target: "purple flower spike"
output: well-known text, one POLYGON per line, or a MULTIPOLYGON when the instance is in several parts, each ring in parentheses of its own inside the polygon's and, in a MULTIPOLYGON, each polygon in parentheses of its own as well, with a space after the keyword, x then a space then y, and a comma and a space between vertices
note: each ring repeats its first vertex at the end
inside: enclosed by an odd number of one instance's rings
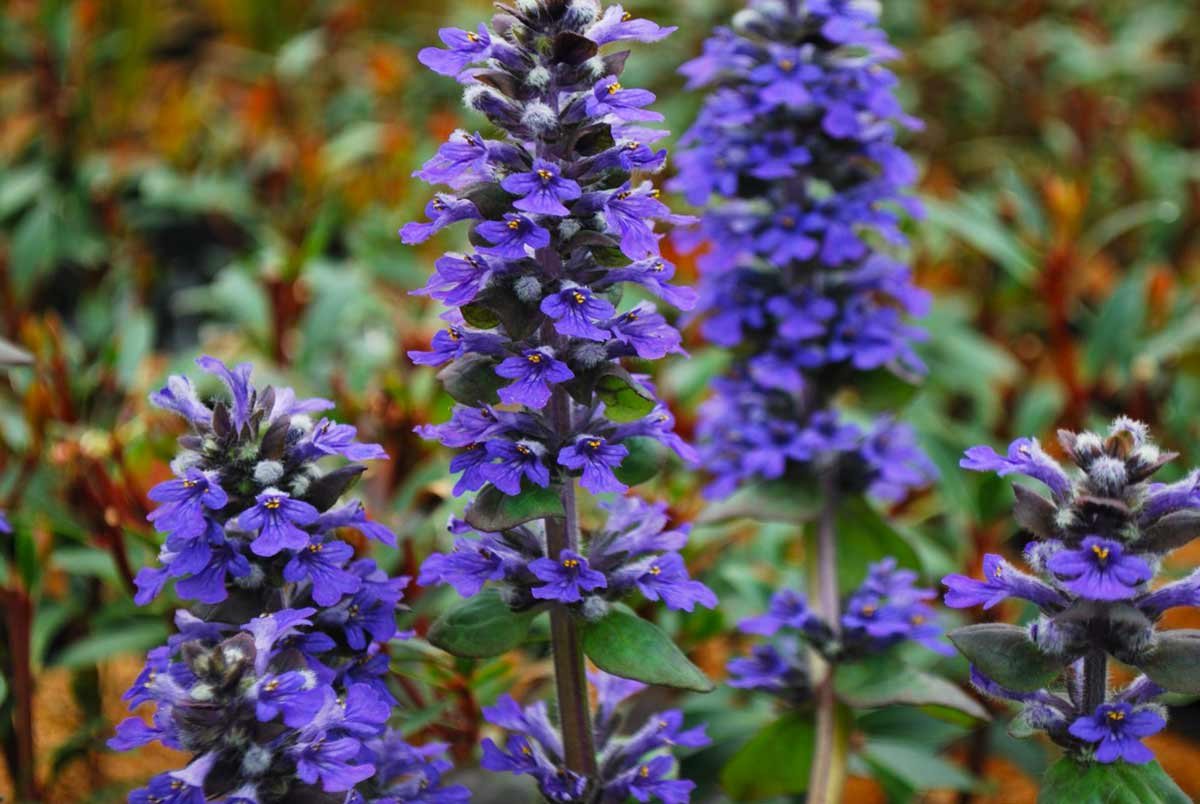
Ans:
POLYGON ((616 492, 624 492, 628 487, 617 479, 613 470, 619 467, 629 452, 627 448, 620 444, 612 444, 602 437, 584 434, 578 437, 572 445, 563 448, 558 454, 558 463, 572 470, 582 470, 581 485, 593 493, 616 492))
POLYGON ((570 550, 563 550, 558 559, 543 558, 530 562, 529 569, 544 585, 532 587, 531 592, 536 599, 555 600, 565 603, 575 603, 582 600, 582 593, 604 588, 608 585, 603 573, 590 569, 586 558, 570 550))
POLYGON ((1111 703, 1100 705, 1093 714, 1080 717, 1069 726, 1069 733, 1085 742, 1095 744, 1095 760, 1107 764, 1120 760, 1133 764, 1144 764, 1153 760, 1154 755, 1140 740, 1164 729, 1167 722, 1158 712, 1149 708, 1138 708, 1126 703, 1111 703))
POLYGON ((562 334, 597 341, 607 341, 611 336, 610 332, 596 325, 594 321, 607 319, 616 314, 613 306, 607 301, 594 295, 588 288, 569 283, 558 292, 543 299, 540 306, 541 311, 555 321, 555 329, 562 334))
POLYGON ((569 215, 570 211, 562 202, 577 200, 582 192, 578 182, 562 177, 560 169, 552 163, 542 159, 537 159, 529 172, 510 175, 501 182, 502 188, 508 192, 521 197, 512 206, 525 212, 563 217, 569 215))
POLYGON ((257 530, 259 535, 250 545, 251 551, 260 556, 270 557, 285 549, 297 551, 308 546, 310 535, 299 526, 312 525, 320 514, 312 505, 292 498, 285 493, 277 490, 269 490, 256 496, 256 505, 238 516, 238 526, 248 530, 257 530))
POLYGON ((552 349, 544 347, 526 350, 521 355, 507 358, 496 367, 496 373, 515 382, 499 390, 499 397, 505 404, 523 404, 535 409, 542 409, 549 401, 551 392, 549 386, 573 379, 575 375, 567 365, 555 358, 552 349))
POLYGON ((1153 571, 1143 559, 1126 553, 1122 543, 1096 536, 1089 536, 1082 541, 1078 550, 1062 549, 1051 556, 1046 567, 1062 580, 1067 589, 1087 599, 1108 601, 1129 599, 1135 596, 1138 587, 1153 577, 1153 571))

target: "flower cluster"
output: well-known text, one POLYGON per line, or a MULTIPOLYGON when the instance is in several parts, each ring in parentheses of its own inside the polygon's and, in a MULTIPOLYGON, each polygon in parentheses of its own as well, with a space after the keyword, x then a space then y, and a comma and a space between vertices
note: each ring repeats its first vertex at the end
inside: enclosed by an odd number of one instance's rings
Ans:
POLYGON ((831 664, 839 664, 886 651, 905 641, 914 641, 940 653, 953 652, 942 640, 942 632, 933 609, 924 602, 937 596, 935 591, 916 587, 917 573, 897 568, 895 559, 886 559, 870 566, 867 578, 847 599, 837 630, 809 609, 803 595, 791 590, 782 590, 773 595, 766 613, 743 621, 738 625, 742 633, 779 638, 773 643, 756 645, 749 656, 732 660, 728 666, 733 687, 763 690, 795 704, 807 700, 811 691, 808 657, 803 649, 807 644, 831 664))
POLYGON ((601 53, 608 44, 630 40, 657 42, 673 30, 635 19, 614 4, 602 12, 596 0, 523 0, 474 31, 443 29, 444 48, 427 48, 418 55, 423 64, 464 84, 466 105, 482 113, 504 135, 501 140, 459 130, 416 175, 451 191, 437 194, 427 208, 428 222, 407 224, 400 233, 407 244, 419 243, 453 222, 470 221, 472 252, 443 255, 423 292, 451 307, 429 350, 409 353, 418 364, 449 366, 440 375, 461 405, 447 425, 422 429, 422 433, 460 451, 451 467, 462 474, 454 493, 478 490, 488 483, 508 495, 577 478, 592 492, 618 492, 627 488, 619 473, 638 437, 657 440, 693 460, 693 452, 672 433, 673 419, 648 386, 619 365, 623 358, 657 359, 681 350, 679 334, 648 299, 619 310, 623 286, 636 286, 646 294, 687 309, 695 302, 694 293, 669 283, 675 268, 660 256, 655 222, 678 223, 650 183, 632 178, 661 170, 667 153, 652 146, 667 133, 644 127, 663 118, 647 108, 655 95, 619 82, 628 51, 601 53), (520 413, 495 411, 493 403, 524 407, 520 413))
POLYGON ((895 56, 868 5, 848 0, 752 0, 730 29, 718 29, 699 57, 682 67, 691 87, 711 87, 698 119, 685 137, 676 186, 693 204, 706 205, 715 193, 723 202, 708 207, 698 228, 686 239, 711 245, 700 261, 703 280, 697 312, 708 340, 736 350, 734 365, 702 412, 700 434, 706 465, 715 477, 708 493, 723 497, 748 480, 778 478, 839 456, 842 484, 891 500, 931 479, 933 467, 917 446, 909 429, 884 416, 864 428, 836 411, 834 395, 842 388, 861 384, 863 373, 889 373, 910 382, 925 370, 909 344, 924 334, 905 319, 925 313, 928 296, 912 284, 909 269, 879 247, 904 244, 896 207, 915 215, 920 209, 905 191, 917 175, 909 158, 895 143, 897 128, 918 125, 902 112, 894 94, 895 78, 882 64, 895 56))
POLYGON ((314 424, 309 414, 333 407, 327 400, 299 400, 290 389, 254 388, 249 363, 229 368, 210 356, 196 362, 226 383, 231 399, 204 404, 187 378, 175 375, 151 402, 180 414, 193 426, 172 466, 176 477, 153 487, 149 496, 160 504, 148 517, 165 537, 158 568, 143 568, 136 577, 138 603, 149 603, 172 578, 178 595, 199 605, 176 613, 177 633, 148 655, 146 666, 125 697, 131 707, 154 703, 152 725, 135 716, 121 723, 110 746, 125 751, 154 740, 194 755, 187 768, 157 777, 130 800, 153 802, 227 801, 242 804, 290 801, 322 791, 373 804, 455 802, 468 798, 464 787, 442 787, 439 748, 414 749, 385 725, 396 701, 388 689, 386 643, 398 635, 395 617, 408 578, 392 578, 339 536, 346 528, 394 546, 396 537, 385 527, 368 519, 360 501, 336 503, 366 467, 354 463, 323 472, 319 460, 335 455, 354 460, 387 458, 380 446, 356 442, 355 428, 323 419, 314 424))
POLYGON ((589 802, 619 804, 632 798, 640 802, 657 800, 667 804, 687 804, 695 783, 671 777, 676 766, 670 751, 673 747, 698 748, 710 744, 703 725, 684 730, 682 715, 677 709, 651 715, 640 728, 628 735, 620 736, 621 719, 617 710, 622 702, 645 688, 642 684, 601 673, 590 676, 597 698, 593 721, 596 746, 601 757, 599 776, 594 788, 589 789, 589 780, 568 770, 563 763, 561 742, 542 701, 522 708, 509 696, 503 696, 495 706, 484 708, 485 719, 509 733, 502 747, 485 738, 482 765, 488 770, 533 776, 546 800, 566 804, 589 802))
POLYGON ((1108 434, 1060 432, 1061 448, 1079 471, 1070 474, 1032 438, 1017 439, 1003 456, 985 445, 968 450, 961 464, 966 469, 1032 477, 1049 489, 1049 498, 1023 485, 1016 485, 1015 520, 1028 539, 1023 558, 1037 575, 1024 573, 998 555, 986 555, 982 580, 954 574, 945 578, 947 605, 960 608, 980 605, 989 608, 1010 597, 1030 602, 1039 612, 1027 629, 997 625, 967 627, 950 635, 975 666, 974 681, 983 692, 1023 704, 1022 719, 1077 755, 1093 755, 1098 762, 1148 762, 1152 756, 1139 740, 1164 728, 1163 709, 1153 702, 1165 691, 1193 691, 1200 684, 1190 640, 1183 632, 1156 631, 1156 623, 1168 608, 1200 605, 1200 572, 1170 583, 1155 585, 1162 557, 1200 535, 1200 475, 1195 471, 1173 484, 1151 483, 1151 477, 1177 455, 1160 451, 1142 424, 1122 417, 1113 423, 1108 434), (1119 693, 1109 693, 1104 659, 1110 655, 1144 673, 1119 693), (994 660, 1000 638, 1010 654, 1015 643, 1023 650, 1026 664, 1041 662, 1043 672, 1028 665, 1010 679, 1008 665, 994 660), (1061 676, 1061 689, 1049 684, 1061 676))
POLYGON ((547 600, 572 605, 592 620, 606 611, 605 601, 615 601, 637 590, 649 600, 660 600, 670 608, 691 612, 696 604, 711 608, 717 603, 714 593, 701 582, 690 578, 679 550, 687 540, 687 527, 669 530, 665 504, 652 505, 630 495, 603 505, 609 511, 605 526, 590 538, 585 555, 568 549, 553 557, 547 555, 545 534, 536 522, 495 533, 483 533, 478 539, 465 536, 471 529, 464 521, 452 517, 448 529, 458 535, 452 553, 431 555, 423 564, 418 581, 421 585, 450 584, 464 597, 475 596, 487 582, 495 582, 509 607, 522 611, 547 600))

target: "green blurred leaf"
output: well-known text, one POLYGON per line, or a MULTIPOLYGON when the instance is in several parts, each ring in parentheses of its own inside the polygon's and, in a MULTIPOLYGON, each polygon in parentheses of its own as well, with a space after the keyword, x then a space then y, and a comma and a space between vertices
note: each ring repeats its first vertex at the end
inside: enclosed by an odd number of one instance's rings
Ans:
POLYGON ((894 776, 914 790, 952 790, 967 791, 975 789, 977 785, 972 777, 957 766, 918 746, 895 740, 868 740, 860 752, 870 766, 894 776))
POLYGON ((1189 694, 1200 694, 1200 629, 1175 629, 1160 633, 1152 651, 1137 666, 1153 681, 1171 692, 1189 694))
POLYGON ((654 624, 638 616, 624 606, 614 605, 602 619, 582 625, 584 653, 601 669, 610 674, 648 683, 707 693, 715 688, 712 682, 683 654, 666 633, 654 624))
POLYGON ((112 623, 107 625, 105 630, 91 634, 71 644, 50 658, 49 665, 71 669, 93 666, 104 660, 123 654, 140 654, 165 641, 167 636, 167 627, 160 621, 141 621, 132 623, 112 623))
POLYGON ((919 571, 921 567, 920 558, 905 536, 885 520, 875 508, 862 497, 849 497, 840 501, 836 521, 836 528, 838 544, 837 565, 839 587, 843 589, 857 588, 866 576, 869 564, 891 557, 896 559, 898 566, 919 571))
POLYGON ((840 698, 854 708, 872 708, 903 704, 907 705, 945 707, 968 714, 980 720, 990 719, 986 709, 977 701, 951 682, 938 676, 908 666, 896 657, 883 655, 839 666, 835 672, 835 687, 840 698))
POLYGON ((987 203, 980 199, 966 194, 960 194, 954 202, 948 202, 926 197, 923 201, 928 215, 927 224, 942 228, 954 234, 1000 264, 1013 278, 1024 284, 1029 284, 1037 270, 1034 255, 998 218, 987 203))
POLYGON ((697 524, 715 524, 741 518, 748 518, 763 522, 775 522, 789 524, 798 524, 815 519, 820 510, 820 498, 811 483, 783 480, 761 482, 743 486, 727 498, 710 503, 697 518, 697 524))
POLYGON ((726 792, 736 801, 751 801, 778 796, 801 794, 807 789, 815 743, 813 714, 793 711, 787 713, 758 732, 737 752, 721 773, 721 783, 726 792))

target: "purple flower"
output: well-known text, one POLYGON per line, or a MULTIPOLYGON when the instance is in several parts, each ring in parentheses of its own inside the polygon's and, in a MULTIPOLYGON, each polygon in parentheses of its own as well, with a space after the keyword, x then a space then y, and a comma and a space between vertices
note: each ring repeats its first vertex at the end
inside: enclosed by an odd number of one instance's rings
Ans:
POLYGON ((638 89, 627 89, 622 86, 616 76, 609 75, 596 83, 591 94, 587 97, 586 112, 589 116, 597 117, 611 114, 622 121, 663 121, 663 115, 643 108, 656 101, 654 94, 646 90, 638 89))
POLYGON ((228 501, 228 496, 216 481, 198 469, 192 468, 186 471, 183 477, 163 482, 153 487, 148 495, 151 500, 163 503, 148 515, 147 519, 155 524, 156 528, 163 532, 187 536, 202 532, 206 529, 205 510, 221 510, 228 501))
POLYGON ((0 533, 7 534, 12 534, 12 527, 4 512, 0 512, 0 533))
POLYGON ((424 242, 445 227, 464 220, 481 219, 481 215, 473 202, 446 194, 438 194, 426 205, 425 212, 429 219, 428 223, 410 222, 401 229, 402 242, 413 245, 424 242))
POLYGON ((577 200, 582 194, 581 188, 576 181, 562 177, 560 169, 552 163, 543 159, 535 159, 531 171, 509 175, 501 183, 502 188, 508 192, 521 197, 512 206, 525 212, 557 216, 568 216, 571 212, 562 202, 577 200))
POLYGON ((472 134, 459 130, 454 133, 449 140, 440 147, 436 155, 412 175, 431 184, 445 184, 457 188, 485 179, 490 175, 489 158, 490 153, 489 144, 479 133, 472 134))
POLYGON ((980 581, 958 574, 947 575, 942 582, 948 589, 945 595, 945 605, 955 608, 967 608, 979 605, 989 609, 1011 596, 1022 598, 1035 603, 1043 609, 1060 610, 1066 606, 1066 601, 1060 593, 1035 578, 1019 571, 1000 556, 988 553, 983 560, 984 580, 980 581))
POLYGON ((633 19, 619 4, 606 7, 600 18, 587 29, 584 35, 600 46, 616 41, 631 40, 648 43, 660 41, 677 30, 677 26, 661 27, 649 20, 643 19, 633 19))
POLYGON ((486 221, 478 225, 475 230, 479 235, 493 245, 478 248, 481 253, 500 258, 513 260, 522 259, 527 256, 526 247, 536 250, 550 245, 550 233, 521 214, 506 213, 501 221, 486 221))
POLYGON ((424 48, 418 53, 418 60, 428 68, 442 75, 456 76, 469 64, 476 63, 487 59, 492 46, 491 37, 486 25, 481 23, 475 33, 455 28, 444 28, 439 31, 439 36, 448 49, 424 48))
POLYGON ((424 288, 412 292, 416 294, 427 294, 441 301, 448 306, 459 306, 472 302, 498 269, 498 265, 484 257, 477 255, 463 255, 449 253, 444 255, 435 262, 435 271, 424 288))
POLYGON ((648 302, 641 302, 637 306, 615 318, 609 325, 611 332, 620 342, 629 346, 638 357, 649 360, 660 359, 673 352, 683 353, 680 333, 666 321, 664 317, 657 313, 655 306, 648 302))
POLYGON ((1155 709, 1135 707, 1127 703, 1108 703, 1100 705, 1092 714, 1079 717, 1069 727, 1070 734, 1087 743, 1095 744, 1095 760, 1107 764, 1120 760, 1133 764, 1144 764, 1153 760, 1153 753, 1140 741, 1145 737, 1153 735, 1165 728, 1166 721, 1155 709))
POLYGON ((607 581, 603 573, 590 569, 586 558, 570 550, 563 550, 557 560, 549 558, 539 558, 529 563, 529 570, 544 584, 532 587, 531 592, 536 599, 555 600, 565 603, 576 603, 582 599, 582 592, 588 592, 607 587, 607 581))
POLYGON ((308 579, 312 582, 310 594, 319 606, 333 606, 345 595, 357 592, 361 584, 359 577, 345 570, 344 565, 354 554, 354 549, 343 541, 324 541, 315 537, 306 547, 297 551, 282 571, 284 579, 295 584, 308 579))
MULTIPOLYGON (((191 575, 178 581, 176 585, 176 592, 181 598, 194 600, 210 605, 224 601, 228 597, 227 584, 228 577, 241 578, 249 576, 252 571, 249 561, 232 542, 226 542, 211 549, 209 561, 203 568, 191 575)), ((146 572, 153 572, 147 568, 139 572, 139 578, 146 572)))
POLYGON ((567 282, 560 291, 543 299, 540 305, 541 311, 555 321, 555 329, 562 334, 598 341, 606 341, 611 337, 609 332, 597 326, 594 321, 607 319, 615 314, 613 306, 607 301, 594 295, 588 288, 567 282))
POLYGON ((129 794, 129 804, 205 804, 207 799, 202 789, 182 782, 174 778, 171 774, 163 773, 152 778, 146 787, 135 790, 129 794))
POLYGON ((561 449, 557 459, 559 464, 573 470, 582 470, 581 485, 592 493, 622 492, 629 488, 615 477, 613 469, 621 465, 624 459, 629 453, 628 449, 620 444, 614 444, 599 436, 585 434, 577 437, 574 443, 561 449))
POLYGON ((1082 540, 1078 549, 1062 549, 1052 555, 1047 562, 1046 567, 1059 578, 1067 589, 1084 598, 1095 600, 1122 600, 1134 597, 1138 587, 1153 577, 1153 571, 1143 559, 1126 553, 1123 545, 1116 541, 1096 536, 1089 536, 1082 540))
POLYGON ((674 769, 673 759, 667 756, 656 756, 629 774, 628 791, 638 802, 649 802, 657 799, 665 804, 688 804, 691 792, 697 785, 689 780, 671 779, 665 777, 674 769))
POLYGON ((727 668, 732 678, 728 682, 731 687, 746 689, 781 690, 788 686, 793 672, 791 664, 775 646, 767 644, 753 646, 750 656, 738 658, 730 661, 727 668))
POLYGON ((662 600, 668 608, 691 612, 696 604, 709 608, 715 608, 717 603, 716 595, 703 583, 691 579, 681 556, 676 553, 667 553, 651 561, 636 581, 637 588, 650 600, 662 600))
POLYGON ((743 620, 737 626, 743 633, 770 636, 784 628, 792 629, 804 632, 810 630, 819 620, 809 609, 803 596, 796 591, 785 589, 777 592, 772 596, 767 612, 761 615, 743 620))
POLYGON ((308 547, 310 535, 299 526, 312 525, 320 514, 312 505, 292 498, 282 491, 270 490, 256 496, 256 505, 240 514, 237 519, 238 526, 247 530, 258 530, 258 537, 251 542, 250 550, 257 555, 267 557, 272 556, 285 549, 298 550, 308 547))
POLYGON ((604 203, 603 214, 608 227, 619 234, 622 252, 632 260, 642 260, 657 256, 659 252, 658 238, 646 221, 667 217, 670 211, 658 198, 658 190, 633 190, 627 185, 608 196, 604 203))
POLYGON ((304 673, 293 671, 264 676, 254 688, 256 718, 263 723, 269 722, 282 715, 286 725, 295 728, 300 728, 312 722, 324 702, 323 688, 317 688, 315 679, 304 673))
POLYGON ((340 455, 352 461, 385 460, 389 457, 379 444, 367 444, 356 441, 357 429, 351 425, 339 424, 323 417, 314 428, 302 447, 323 455, 340 455))
POLYGON ((456 539, 453 552, 447 554, 433 553, 423 562, 418 580, 419 585, 428 586, 444 583, 453 586, 462 597, 471 597, 478 593, 487 581, 498 581, 504 579, 506 572, 505 554, 512 556, 512 551, 505 549, 493 539, 485 538, 478 541, 462 538, 456 539))
POLYGON ((479 490, 487 480, 487 468, 490 463, 491 459, 484 444, 473 443, 464 445, 463 450, 452 458, 449 469, 451 473, 462 473, 451 492, 458 497, 465 492, 479 490))
POLYGON ((548 403, 551 393, 549 385, 572 380, 575 375, 567 365, 555 358, 553 351, 546 347, 525 350, 520 356, 513 356, 505 359, 494 369, 499 376, 514 380, 511 384, 499 390, 499 397, 505 404, 523 404, 536 409, 541 409, 548 403))
POLYGON ((301 743, 289 752, 296 764, 296 775, 307 784, 319 784, 326 793, 350 791, 357 784, 373 775, 375 768, 369 764, 350 764, 359 757, 362 747, 358 740, 347 737, 330 740, 321 735, 309 742, 301 743))
POLYGON ((539 443, 532 441, 520 441, 514 442, 502 439, 488 441, 487 448, 488 457, 498 462, 485 466, 483 475, 508 496, 520 494, 522 478, 526 478, 536 485, 545 488, 549 485, 550 479, 549 471, 542 459, 545 450, 539 443))
POLYGON ((1070 497, 1070 481, 1058 463, 1042 450, 1036 439, 1020 438, 1011 443, 1006 456, 1001 456, 988 446, 978 446, 968 449, 959 464, 963 468, 978 471, 991 471, 1003 476, 1015 473, 1023 474, 1041 481, 1050 488, 1056 499, 1061 501, 1070 497))

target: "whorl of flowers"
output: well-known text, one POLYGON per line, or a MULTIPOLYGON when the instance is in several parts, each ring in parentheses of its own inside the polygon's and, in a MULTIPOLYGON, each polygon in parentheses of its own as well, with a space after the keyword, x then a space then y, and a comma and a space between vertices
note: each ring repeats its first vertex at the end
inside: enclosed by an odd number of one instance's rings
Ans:
MULTIPOLYGON (((688 804, 694 782, 670 777, 675 770, 673 747, 698 748, 710 744, 703 725, 684 730, 682 713, 675 709, 652 714, 633 733, 621 734, 623 723, 617 708, 627 699, 645 688, 644 684, 601 673, 590 675, 597 699, 593 720, 596 746, 601 758, 598 780, 588 801, 598 804, 621 804, 632 798, 640 802, 657 800, 667 804, 688 804)), ((482 710, 487 721, 509 733, 502 746, 489 739, 484 739, 482 765, 489 770, 534 776, 543 795, 550 802, 579 802, 588 791, 588 780, 566 769, 562 760, 562 747, 544 701, 523 708, 507 694, 493 706, 482 710)))
POLYGON ((895 559, 886 559, 870 566, 867 578, 846 600, 837 631, 809 608, 803 595, 791 590, 782 590, 773 595, 766 613, 740 622, 739 628, 743 633, 777 638, 774 642, 756 645, 749 656, 732 660, 728 666, 733 687, 762 690, 792 703, 800 703, 808 699, 811 693, 810 664, 805 645, 815 650, 832 666, 886 651, 905 641, 914 641, 940 653, 954 653, 942 639, 943 632, 936 619, 936 612, 924 602, 936 597, 936 591, 915 587, 916 573, 909 570, 897 569, 895 559))
POLYGON ((703 411, 699 433, 706 465, 715 477, 708 493, 721 497, 749 480, 772 479, 839 455, 842 486, 892 500, 930 479, 933 467, 917 447, 909 429, 884 416, 867 425, 853 423, 836 410, 838 391, 858 386, 866 373, 888 371, 912 381, 925 370, 909 344, 924 334, 905 320, 925 313, 928 296, 912 284, 909 269, 884 249, 905 244, 898 212, 920 213, 907 191, 917 175, 910 159, 895 143, 897 128, 919 125, 902 112, 894 93, 896 78, 882 65, 895 56, 869 4, 852 0, 752 0, 730 29, 718 28, 701 55, 681 68, 692 88, 710 88, 699 117, 685 137, 675 186, 695 205, 708 205, 698 229, 687 237, 711 245, 700 261, 702 281, 698 310, 708 340, 736 351, 734 364, 703 411))
POLYGON ((337 455, 354 461, 387 458, 380 446, 357 442, 355 428, 309 417, 334 405, 323 399, 298 400, 291 389, 252 387, 248 362, 231 369, 212 357, 201 357, 197 365, 225 381, 231 399, 205 404, 186 377, 174 376, 150 400, 185 417, 192 427, 172 465, 176 477, 152 488, 150 497, 160 504, 148 517, 165 537, 158 568, 144 568, 137 574, 137 603, 147 604, 174 578, 177 595, 196 602, 193 608, 176 612, 177 633, 149 654, 145 668, 124 697, 131 707, 154 703, 152 723, 133 716, 120 724, 110 746, 125 751, 155 740, 194 756, 185 769, 158 776, 129 799, 138 803, 226 801, 247 804, 300 801, 386 804, 466 801, 465 788, 441 786, 441 747, 413 748, 386 725, 396 701, 388 689, 386 643, 398 635, 395 617, 408 578, 391 578, 369 558, 355 559, 355 548, 341 537, 346 528, 394 546, 396 537, 384 526, 369 520, 360 501, 337 502, 366 467, 354 462, 325 472, 320 460, 337 455))
POLYGON ((1079 471, 1069 473, 1032 438, 1017 439, 1002 456, 986 445, 968 449, 961 465, 967 469, 1033 477, 1051 491, 1048 498, 1023 485, 1016 485, 1015 520, 1028 540, 1023 556, 1036 575, 1027 574, 994 553, 984 557, 982 580, 954 574, 945 578, 947 605, 962 608, 981 605, 988 609, 1010 597, 1032 602, 1040 614, 1026 629, 998 624, 971 626, 951 633, 951 638, 975 665, 972 679, 982 692, 1023 704, 1022 722, 1043 731, 1073 754, 1105 762, 1147 763, 1153 755, 1139 740, 1165 727, 1165 709, 1153 702, 1166 691, 1195 693, 1200 687, 1200 659, 1192 632, 1158 631, 1155 625, 1168 608, 1200 605, 1200 572, 1164 585, 1155 584, 1163 557, 1200 535, 1200 476, 1195 471, 1173 484, 1152 483, 1150 477, 1178 455, 1159 451, 1142 423, 1119 417, 1107 434, 1059 432, 1062 450, 1079 471), (1119 692, 1109 691, 1104 660, 1108 655, 1144 673, 1119 692))
POLYGON ((587 617, 595 618, 606 609, 605 601, 618 600, 636 590, 650 600, 662 600, 669 608, 691 612, 697 603, 713 609, 717 598, 707 586, 689 577, 682 556, 676 552, 687 541, 686 529, 668 530, 664 504, 651 505, 636 497, 622 497, 607 505, 609 515, 605 526, 588 541, 585 554, 565 552, 556 560, 546 555, 545 538, 537 522, 496 533, 484 533, 476 540, 461 535, 470 532, 468 524, 454 517, 448 528, 458 535, 452 554, 433 554, 425 561, 418 580, 421 585, 450 584, 464 597, 475 596, 487 582, 495 582, 511 609, 526 610, 548 600, 573 605, 587 617))
POLYGON ((647 300, 619 309, 623 287, 633 285, 676 306, 691 307, 695 295, 669 283, 675 268, 661 257, 654 222, 676 222, 650 182, 633 179, 662 169, 667 153, 651 146, 667 132, 643 127, 663 118, 646 107, 656 98, 648 91, 623 86, 618 80, 629 51, 600 52, 610 44, 627 40, 658 41, 672 31, 591 0, 524 0, 512 6, 501 4, 490 28, 482 23, 476 31, 441 30, 447 49, 427 48, 418 56, 425 65, 466 85, 465 104, 485 115, 503 136, 500 140, 458 130, 416 176, 449 187, 427 206, 428 223, 408 223, 401 232, 405 243, 419 243, 453 222, 470 221, 472 252, 444 254, 424 292, 451 307, 429 351, 409 353, 417 364, 449 365, 440 375, 460 406, 449 423, 422 433, 460 451, 451 468, 462 474, 454 493, 478 490, 488 482, 508 496, 535 487, 556 487, 571 476, 592 492, 623 491, 627 486, 617 475, 640 437, 658 440, 692 460, 693 452, 672 433, 673 419, 648 386, 621 368, 622 358, 656 359, 680 350, 680 335, 647 300), (519 413, 496 411, 490 403, 523 406, 519 413))

